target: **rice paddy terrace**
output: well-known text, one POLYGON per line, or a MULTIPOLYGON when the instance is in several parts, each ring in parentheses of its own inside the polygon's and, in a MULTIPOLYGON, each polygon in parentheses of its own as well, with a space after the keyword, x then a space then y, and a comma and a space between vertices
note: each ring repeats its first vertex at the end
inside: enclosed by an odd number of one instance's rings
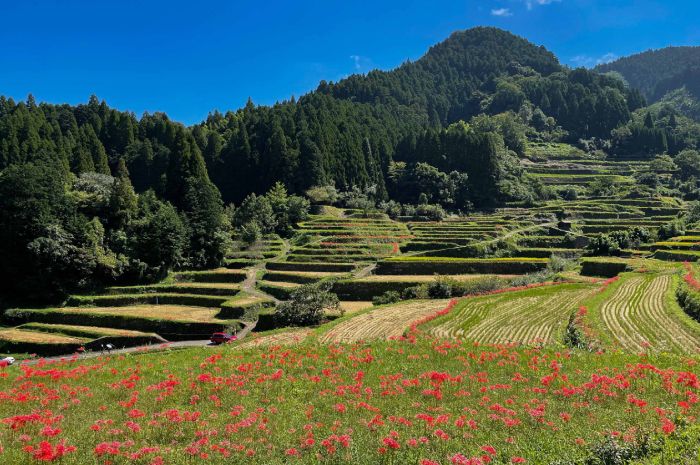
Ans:
POLYGON ((439 338, 468 341, 476 343, 537 346, 571 344, 571 332, 583 334, 588 345, 607 350, 700 353, 700 324, 680 308, 675 297, 684 269, 681 263, 700 259, 700 231, 690 230, 674 238, 637 245, 616 257, 582 258, 586 246, 594 236, 639 226, 654 232, 683 213, 685 206, 675 198, 625 196, 635 174, 650 170, 648 162, 636 160, 604 160, 588 158, 576 149, 560 144, 533 144, 522 163, 526 171, 547 186, 578 192, 575 199, 550 201, 527 207, 519 205, 437 221, 418 218, 391 219, 384 214, 325 207, 298 225, 292 240, 270 235, 252 245, 237 243, 218 270, 173 272, 164 282, 150 285, 106 288, 94 295, 72 295, 61 307, 6 310, 0 330, 0 346, 5 353, 65 354, 83 347, 89 350, 110 342, 123 346, 162 343, 166 341, 207 338, 211 332, 225 330, 247 335, 240 343, 251 346, 289 344, 312 337, 324 344, 402 336, 415 322, 425 322, 420 328, 439 338), (340 311, 327 311, 328 324, 314 330, 276 328, 275 307, 301 285, 332 279, 332 291, 341 299, 340 311), (455 286, 478 289, 478 283, 489 281, 491 288, 453 302, 443 299, 414 298, 387 305, 373 306, 373 299, 392 292, 398 295, 436 282, 438 276, 455 286), (587 195, 591 184, 607 178, 623 189, 618 195, 604 197, 587 195), (556 273, 548 272, 551 256, 568 258, 579 267, 556 273), (548 274, 554 282, 522 287, 532 276, 548 274), (450 304, 450 312, 439 312, 450 304))

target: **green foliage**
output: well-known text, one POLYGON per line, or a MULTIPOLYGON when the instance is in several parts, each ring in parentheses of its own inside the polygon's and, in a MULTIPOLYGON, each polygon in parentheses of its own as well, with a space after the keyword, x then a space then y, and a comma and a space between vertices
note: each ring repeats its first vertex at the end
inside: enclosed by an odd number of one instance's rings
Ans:
POLYGON ((676 289, 676 298, 681 308, 689 315, 696 320, 700 322, 700 295, 697 290, 693 290, 685 283, 681 283, 676 289))
POLYGON ((684 150, 675 157, 674 162, 678 167, 680 171, 680 175, 682 179, 688 179, 692 177, 700 177, 700 153, 696 150, 684 150))
POLYGON ((587 249, 591 255, 599 256, 602 255, 619 255, 623 249, 635 248, 642 244, 651 241, 651 232, 646 228, 636 226, 626 230, 613 231, 607 234, 600 234, 591 239, 590 243, 588 244, 587 249))
POLYGON ((277 183, 263 197, 252 193, 246 197, 240 207, 234 210, 232 222, 237 232, 245 242, 252 243, 260 239, 262 235, 275 233, 285 236, 290 236, 295 225, 308 217, 310 205, 309 201, 302 197, 288 194, 286 188, 281 183, 277 183))
POLYGON ((275 320, 279 326, 308 326, 320 324, 324 316, 324 312, 328 310, 339 310, 339 304, 338 297, 330 291, 333 282, 327 281, 321 281, 317 283, 303 285, 295 289, 291 294, 289 300, 278 305, 275 315, 275 320))
POLYGON ((372 300, 373 305, 377 306, 391 304, 399 302, 401 299, 401 294, 396 291, 388 291, 383 294, 378 296, 375 296, 372 300))
POLYGON ((688 79, 683 74, 692 73, 693 69, 700 67, 700 54, 697 47, 669 47, 657 50, 652 50, 620 59, 608 64, 599 65, 596 69, 601 72, 617 71, 625 78, 631 87, 641 90, 646 98, 653 101, 663 96, 668 90, 680 88, 685 84, 697 84, 698 80, 688 79))

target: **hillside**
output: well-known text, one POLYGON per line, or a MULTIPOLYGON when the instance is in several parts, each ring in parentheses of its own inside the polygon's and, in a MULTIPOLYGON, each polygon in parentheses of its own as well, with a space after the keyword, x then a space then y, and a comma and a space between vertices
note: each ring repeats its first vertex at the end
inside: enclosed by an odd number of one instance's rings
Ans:
POLYGON ((591 174, 565 179, 528 172, 524 162, 539 150, 535 158, 557 158, 560 149, 579 158, 638 158, 647 161, 663 152, 675 156, 690 148, 677 165, 668 161, 641 183, 635 195, 663 195, 695 200, 698 180, 693 167, 700 136, 697 125, 665 110, 646 111, 642 95, 616 78, 583 69, 564 69, 550 51, 497 28, 480 27, 455 33, 414 62, 390 71, 374 71, 332 83, 323 82, 312 93, 271 106, 248 104, 239 110, 212 114, 203 122, 188 128, 160 113, 137 116, 114 109, 93 95, 87 103, 73 106, 37 103, 31 95, 22 103, 0 96, 0 221, 5 227, 0 230, 0 273, 15 279, 0 281, 1 296, 54 302, 77 290, 158 281, 172 269, 207 269, 221 266, 230 250, 232 235, 254 240, 268 234, 290 235, 294 224, 308 212, 310 200, 359 209, 380 207, 400 215, 438 217, 512 205, 531 206, 553 199, 569 199, 583 193, 583 186, 596 185, 591 174))
POLYGON ((599 65, 595 69, 601 73, 616 72, 621 74, 631 87, 639 89, 650 103, 656 103, 662 106, 669 106, 681 114, 696 120, 700 119, 700 47, 669 47, 663 49, 649 51, 620 59, 608 64, 599 65))
POLYGON ((660 83, 678 78, 688 70, 700 67, 700 47, 689 47, 669 47, 657 50, 651 50, 619 59, 610 63, 598 65, 595 70, 602 73, 614 71, 620 73, 631 86, 640 90, 647 99, 654 102, 664 95, 656 91, 660 83))

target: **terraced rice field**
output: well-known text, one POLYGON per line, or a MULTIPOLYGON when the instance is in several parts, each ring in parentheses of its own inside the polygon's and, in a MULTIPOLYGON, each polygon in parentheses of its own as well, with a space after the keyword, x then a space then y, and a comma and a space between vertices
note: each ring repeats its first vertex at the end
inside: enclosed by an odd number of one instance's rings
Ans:
POLYGON ((50 344, 79 344, 87 341, 89 339, 59 334, 55 334, 46 332, 22 330, 20 329, 13 328, 11 329, 4 329, 0 330, 0 341, 5 341, 23 343, 50 344))
POLYGON ((370 301, 340 301, 340 308, 347 314, 352 314, 372 307, 373 303, 370 301))
POLYGON ((623 279, 605 293, 605 298, 592 316, 597 322, 603 332, 603 337, 613 347, 620 348, 627 351, 640 352, 648 350, 693 353, 700 353, 700 325, 689 318, 676 306, 672 294, 673 277, 669 275, 643 276, 634 275, 625 275, 623 279))
POLYGON ((20 329, 49 333, 63 333, 67 334, 76 333, 81 333, 87 336, 97 337, 102 336, 135 337, 149 335, 148 333, 137 331, 114 328, 91 326, 86 326, 55 324, 32 323, 21 325, 20 329))
POLYGON ((327 343, 350 343, 363 340, 382 339, 401 336, 412 323, 425 317, 431 315, 447 306, 449 300, 414 301, 410 301, 388 306, 383 306, 347 319, 333 326, 326 332, 319 337, 320 342, 327 343))
POLYGON ((234 346, 239 349, 248 349, 258 347, 285 346, 297 344, 305 339, 311 334, 312 330, 308 328, 302 328, 283 331, 272 334, 255 337, 255 336, 247 338, 234 346))
POLYGON ((428 325, 430 333, 440 338, 463 339, 488 344, 548 344, 562 341, 570 315, 576 310, 582 301, 594 292, 594 286, 583 284, 564 284, 508 293, 466 299, 455 307, 449 314, 428 325))
MULTIPOLYGON (((432 275, 373 275, 362 278, 362 282, 399 282, 422 283, 429 283, 435 281, 438 276, 434 274, 432 275)), ((518 275, 504 275, 482 274, 467 274, 463 275, 449 275, 449 279, 459 281, 465 281, 488 278, 491 277, 498 277, 506 279, 510 279, 515 277, 518 275)))
POLYGON ((220 312, 220 308, 212 308, 192 306, 168 305, 134 305, 136 306, 114 307, 91 307, 87 308, 79 307, 69 307, 56 309, 62 313, 79 314, 90 314, 109 315, 128 316, 157 319, 169 321, 191 322, 204 323, 225 323, 225 321, 216 319, 216 315, 220 312))

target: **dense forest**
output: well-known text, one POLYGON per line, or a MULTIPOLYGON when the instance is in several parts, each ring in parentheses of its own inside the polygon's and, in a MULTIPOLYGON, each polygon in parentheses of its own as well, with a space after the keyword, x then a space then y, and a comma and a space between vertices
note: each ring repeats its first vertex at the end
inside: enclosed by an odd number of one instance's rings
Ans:
POLYGON ((671 107, 680 113, 700 122, 700 47, 668 47, 660 50, 652 50, 620 59, 610 63, 597 66, 596 71, 603 73, 612 73, 621 77, 633 88, 639 89, 649 102, 671 107))
POLYGON ((550 195, 521 171, 518 159, 531 141, 565 141, 587 149, 650 156, 699 148, 698 127, 671 108, 646 109, 643 94, 616 76, 561 66, 552 53, 498 28, 477 28, 457 33, 429 50, 423 58, 390 71, 373 71, 334 83, 322 82, 312 93, 271 106, 248 105, 236 111, 214 112, 203 122, 188 128, 160 113, 137 116, 111 108, 93 95, 85 105, 57 105, 0 98, 0 275, 14 278, 0 280, 0 296, 56 297, 75 288, 160 279, 170 268, 205 268, 221 264, 233 231, 253 236, 274 231, 284 233, 290 221, 303 217, 309 206, 302 194, 332 189, 348 203, 364 201, 427 205, 457 211, 494 206, 510 201, 527 203, 550 195))
POLYGON ((598 65, 595 70, 601 73, 616 72, 623 76, 630 86, 639 90, 650 102, 654 102, 664 95, 657 92, 657 86, 664 81, 675 78, 690 69, 700 68, 700 47, 668 47, 663 49, 649 51, 621 58, 610 63, 598 65))

